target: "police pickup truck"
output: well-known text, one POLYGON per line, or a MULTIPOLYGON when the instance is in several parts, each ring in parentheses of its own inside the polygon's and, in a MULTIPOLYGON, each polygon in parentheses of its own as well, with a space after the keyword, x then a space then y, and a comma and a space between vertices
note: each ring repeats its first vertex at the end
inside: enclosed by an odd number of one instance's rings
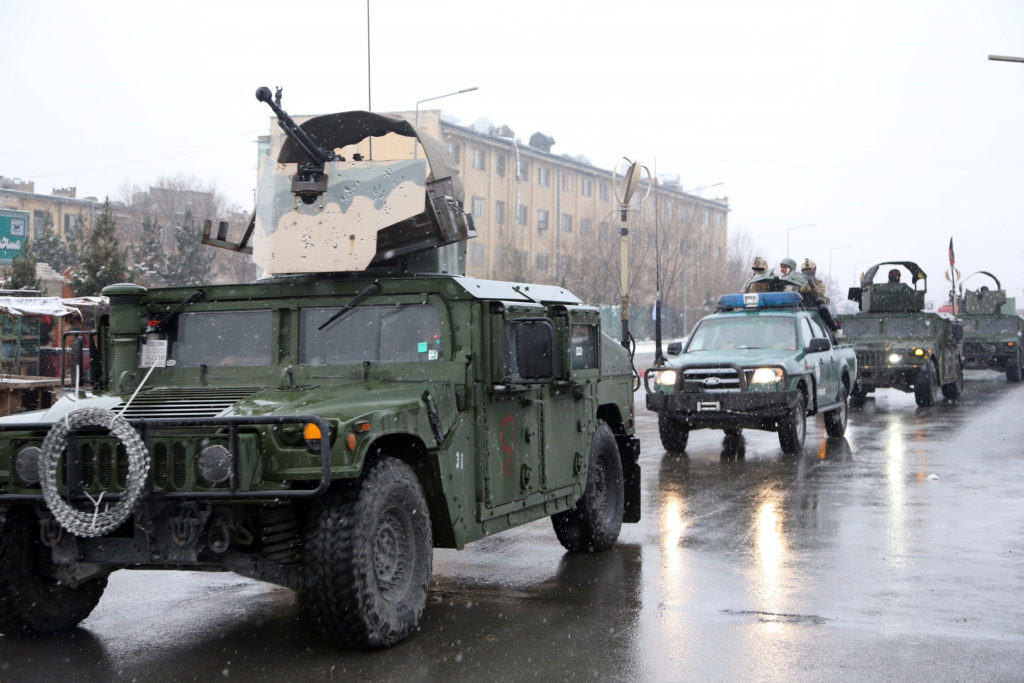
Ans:
POLYGON ((673 357, 660 367, 649 368, 644 375, 647 409, 657 412, 662 445, 668 451, 683 452, 691 429, 722 429, 731 434, 747 428, 776 431, 783 451, 794 454, 802 450, 806 433, 806 416, 823 413, 828 436, 843 436, 847 423, 849 394, 858 373, 853 345, 838 344, 832 330, 833 320, 823 303, 807 304, 799 292, 765 292, 722 295, 715 313, 700 320, 682 349, 680 342, 668 345, 668 354, 673 357))

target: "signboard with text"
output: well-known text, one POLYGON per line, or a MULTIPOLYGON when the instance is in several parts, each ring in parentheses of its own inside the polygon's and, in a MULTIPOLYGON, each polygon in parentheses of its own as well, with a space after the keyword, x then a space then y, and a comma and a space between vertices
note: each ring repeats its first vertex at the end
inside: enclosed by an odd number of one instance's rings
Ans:
POLYGON ((21 252, 28 237, 29 229, 29 212, 0 209, 0 265, 10 265, 15 257, 21 252))

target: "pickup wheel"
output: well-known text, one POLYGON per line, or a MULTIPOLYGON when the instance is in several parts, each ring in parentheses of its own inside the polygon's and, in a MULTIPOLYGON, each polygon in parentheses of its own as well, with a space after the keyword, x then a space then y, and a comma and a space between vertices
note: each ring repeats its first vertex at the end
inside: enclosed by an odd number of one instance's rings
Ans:
POLYGON ((659 436, 664 449, 669 452, 682 453, 686 449, 689 431, 683 424, 676 419, 664 413, 659 413, 658 420, 659 436))
POLYGON ((621 459, 613 433, 604 422, 600 422, 593 435, 590 448, 586 487, 583 495, 572 509, 550 516, 557 538, 566 549, 572 552, 599 552, 611 548, 618 539, 622 523, 625 497, 621 459))
POLYGON ((1018 353, 1014 355, 1013 360, 1008 363, 1005 370, 1006 378, 1008 382, 1019 383, 1022 379, 1022 363, 1020 354, 1018 353))
POLYGON ((840 388, 840 398, 841 406, 824 414, 824 422, 827 434, 831 437, 840 437, 844 435, 847 426, 848 418, 848 393, 845 383, 840 388))
POLYGON ((779 422, 778 435, 781 448, 786 454, 795 454, 802 451, 806 435, 806 400, 801 392, 797 399, 795 407, 779 422))
POLYGON ((356 482, 334 487, 316 505, 308 517, 303 551, 304 573, 303 600, 317 630, 330 641, 343 648, 374 649, 392 646, 403 640, 416 628, 426 604, 432 565, 432 534, 429 514, 423 490, 410 466, 395 458, 385 457, 367 465, 362 478, 356 482))
POLYGON ((89 580, 73 588, 47 575, 50 568, 50 551, 40 540, 39 524, 35 514, 28 508, 0 508, 0 633, 6 636, 34 636, 73 628, 88 616, 101 598, 107 583, 106 576, 89 580))
POLYGON ((937 396, 937 375, 934 363, 929 361, 919 370, 914 384, 915 399, 918 406, 932 406, 937 396))
POLYGON ((951 401, 959 399, 963 392, 964 381, 963 376, 963 370, 962 365, 958 363, 956 377, 953 382, 946 384, 941 387, 944 398, 951 401))

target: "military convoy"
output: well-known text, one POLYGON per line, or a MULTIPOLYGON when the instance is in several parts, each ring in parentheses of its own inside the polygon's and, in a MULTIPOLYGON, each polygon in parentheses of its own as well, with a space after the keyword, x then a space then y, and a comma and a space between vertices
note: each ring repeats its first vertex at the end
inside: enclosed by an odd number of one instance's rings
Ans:
POLYGON ((964 367, 971 369, 994 369, 1004 372, 1007 380, 1011 382, 1021 382, 1024 363, 1024 319, 1015 313, 1013 299, 1008 299, 996 276, 986 271, 978 271, 964 279, 959 296, 959 312, 964 328, 964 341, 963 345, 964 367), (981 285, 974 289, 965 289, 968 283, 976 275, 988 277, 995 286, 981 285))
POLYGON ((74 627, 97 605, 111 571, 122 568, 228 570, 298 590, 317 630, 343 648, 380 648, 400 642, 415 629, 427 602, 433 547, 452 548, 548 516, 559 541, 571 552, 604 551, 616 542, 622 523, 640 520, 639 442, 634 435, 633 370, 626 349, 603 333, 598 312, 561 287, 465 278, 465 240, 476 234, 463 206, 459 174, 437 142, 401 119, 363 112, 331 114, 296 125, 264 88, 256 96, 273 107, 288 138, 273 157, 262 160, 257 211, 244 239, 232 244, 223 232, 208 235, 207 243, 251 252, 270 277, 252 284, 163 289, 124 284, 109 286, 110 311, 86 340, 91 356, 91 388, 44 411, 13 416, 0 421, 0 634, 38 634, 74 627))
POLYGON ((838 316, 844 338, 855 345, 858 367, 858 377, 851 394, 851 403, 855 406, 863 404, 866 396, 879 388, 894 388, 915 394, 915 401, 920 406, 933 405, 940 389, 944 398, 956 400, 963 392, 963 369, 962 341, 964 332, 962 323, 950 314, 925 311, 926 274, 916 263, 909 261, 878 263, 864 272, 861 286, 849 289, 849 299, 859 303, 860 313, 838 316), (873 282, 881 266, 892 266, 887 282, 873 282), (904 272, 909 272, 911 284, 900 281, 904 272))
POLYGON ((697 429, 723 429, 728 435, 746 428, 776 431, 784 453, 799 453, 805 444, 807 417, 822 413, 828 435, 843 436, 847 425, 848 397, 858 377, 855 352, 851 345, 839 343, 833 333, 834 321, 823 303, 807 302, 801 293, 781 290, 788 284, 779 278, 768 278, 763 291, 721 296, 715 313, 702 318, 689 337, 684 348, 678 341, 668 346, 669 362, 647 369, 644 378, 647 408, 657 413, 662 446, 669 452, 684 452, 690 431, 697 429))

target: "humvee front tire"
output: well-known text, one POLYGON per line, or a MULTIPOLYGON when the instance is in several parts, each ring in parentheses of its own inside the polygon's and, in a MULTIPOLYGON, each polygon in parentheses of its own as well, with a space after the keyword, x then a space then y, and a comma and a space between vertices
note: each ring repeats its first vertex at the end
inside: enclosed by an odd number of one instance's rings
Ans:
POLYGON ((667 451, 675 453, 681 453, 685 451, 688 441, 689 430, 683 424, 673 417, 665 413, 659 413, 658 418, 659 436, 664 449, 667 451))
POLYGON ((929 360, 918 372, 914 386, 915 398, 917 405, 923 407, 933 405, 937 392, 937 374, 933 363, 929 360))
POLYGON ((945 399, 952 401, 959 399, 963 392, 963 368, 958 364, 957 372, 953 382, 941 386, 942 393, 945 399))
POLYGON ((336 645, 350 649, 376 649, 392 646, 406 638, 417 626, 426 604, 432 567, 432 536, 429 512, 422 488, 410 466, 396 458, 386 457, 366 465, 364 475, 355 483, 335 487, 316 505, 308 518, 303 552, 304 572, 303 600, 317 630, 336 645))
POLYGON ((1007 381, 1017 383, 1022 380, 1022 362, 1019 354, 1015 354, 1014 359, 1007 364, 1005 371, 1007 381))
POLYGON ((106 576, 90 580, 76 587, 71 587, 45 575, 44 569, 49 562, 49 550, 41 543, 38 522, 35 514, 27 508, 0 508, 0 634, 7 636, 34 636, 73 628, 88 616, 101 598, 107 583, 106 576))
POLYGON ((778 438, 783 452, 787 454, 795 454, 802 451, 806 435, 806 400, 801 392, 797 398, 795 407, 780 421, 778 429, 778 438))
POLYGON ((611 548, 617 540, 622 525, 624 505, 624 486, 621 459, 613 433, 604 422, 600 422, 591 439, 586 487, 583 495, 572 509, 550 516, 557 538, 566 549, 572 552, 599 552, 611 548))

